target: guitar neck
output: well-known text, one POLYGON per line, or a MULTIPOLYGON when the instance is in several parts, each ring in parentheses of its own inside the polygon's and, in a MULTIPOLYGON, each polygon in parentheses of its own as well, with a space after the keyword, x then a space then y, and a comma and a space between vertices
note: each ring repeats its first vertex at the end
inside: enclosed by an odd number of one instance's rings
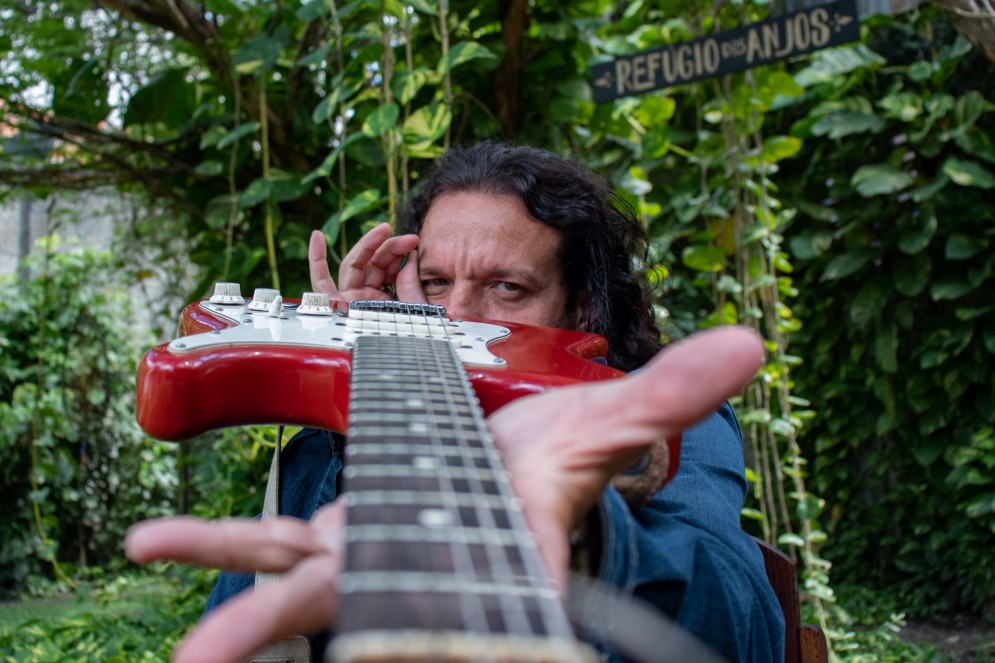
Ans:
POLYGON ((590 650, 576 642, 558 595, 549 580, 467 376, 452 345, 447 339, 369 334, 358 339, 354 348, 344 489, 348 516, 344 571, 339 581, 340 617, 330 655, 335 661, 574 661, 590 659, 590 650))

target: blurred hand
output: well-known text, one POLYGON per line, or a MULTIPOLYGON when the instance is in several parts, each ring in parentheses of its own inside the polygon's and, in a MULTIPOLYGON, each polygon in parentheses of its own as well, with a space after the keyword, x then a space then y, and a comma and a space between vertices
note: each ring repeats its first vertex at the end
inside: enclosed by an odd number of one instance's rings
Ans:
MULTIPOLYGON (((621 379, 564 388, 518 400, 493 414, 488 421, 554 584, 563 585, 569 558, 568 533, 594 504, 613 475, 643 455, 649 444, 663 437, 672 437, 708 415, 750 380, 765 359, 761 338, 743 328, 727 327, 700 333, 666 348, 641 373, 621 379)), ((329 627, 338 615, 334 580, 341 566, 341 546, 345 523, 343 508, 338 502, 320 509, 310 524, 285 517, 269 521, 201 521, 187 517, 145 522, 132 529, 126 541, 126 554, 139 564, 163 558, 234 570, 284 572, 280 580, 236 597, 210 614, 181 644, 174 659, 179 662, 236 661, 279 638, 329 627)))

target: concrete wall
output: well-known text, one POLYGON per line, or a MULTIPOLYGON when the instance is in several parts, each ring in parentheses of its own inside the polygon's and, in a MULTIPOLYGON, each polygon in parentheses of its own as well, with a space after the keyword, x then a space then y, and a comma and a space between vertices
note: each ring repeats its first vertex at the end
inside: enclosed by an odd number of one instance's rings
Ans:
POLYGON ((36 240, 54 231, 60 238, 59 250, 67 250, 80 245, 103 250, 110 249, 116 222, 128 213, 128 208, 121 196, 115 192, 87 192, 76 194, 60 194, 56 197, 44 200, 32 199, 28 197, 8 197, 0 206, 0 274, 13 274, 17 269, 19 256, 22 252, 22 217, 27 216, 28 221, 27 247, 33 251, 36 240))

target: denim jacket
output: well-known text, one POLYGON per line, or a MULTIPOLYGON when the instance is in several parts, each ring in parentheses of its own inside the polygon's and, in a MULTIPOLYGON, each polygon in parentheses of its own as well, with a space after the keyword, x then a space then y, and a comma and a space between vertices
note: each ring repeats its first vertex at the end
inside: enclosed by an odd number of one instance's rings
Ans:
MULTIPOLYGON (((759 663, 784 660, 784 626, 782 613, 768 581, 757 544, 739 526, 739 516, 747 492, 740 427, 728 403, 711 416, 683 433, 679 470, 673 480, 641 508, 633 512, 613 487, 607 487, 596 509, 600 525, 599 580, 649 602, 729 660, 759 663)), ((337 478, 341 469, 342 436, 306 428, 289 442, 282 454, 281 513, 308 520, 319 507, 332 501, 337 496, 337 478)), ((254 583, 252 574, 222 572, 207 604, 206 613, 254 583)), ((623 661, 618 654, 602 648, 605 660, 623 661)))

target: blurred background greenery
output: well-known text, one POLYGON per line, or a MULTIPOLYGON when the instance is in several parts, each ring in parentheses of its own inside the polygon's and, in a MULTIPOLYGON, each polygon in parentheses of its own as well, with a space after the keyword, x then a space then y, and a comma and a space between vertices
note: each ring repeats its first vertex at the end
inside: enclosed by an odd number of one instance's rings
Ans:
MULTIPOLYGON (((805 614, 831 634, 835 656, 849 660, 940 660, 936 651, 898 638, 905 619, 995 618, 995 252, 994 66, 977 35, 958 32, 960 14, 932 3, 862 18, 861 41, 728 75, 604 103, 592 102, 590 70, 597 63, 765 20, 787 8, 764 1, 392 1, 64 0, 56 4, 22 0, 0 8, 0 203, 44 205, 44 229, 33 250, 21 249, 0 305, 0 591, 14 602, 0 610, 0 655, 9 660, 161 660, 198 613, 213 576, 169 566, 139 573, 120 556, 121 540, 131 522, 178 511, 211 517, 257 513, 274 431, 232 428, 181 446, 150 440, 134 424, 134 365, 145 348, 174 336, 180 307, 223 279, 250 287, 277 285, 290 296, 308 289, 305 241, 313 228, 324 230, 336 262, 365 230, 394 216, 420 175, 447 146, 493 137, 542 146, 581 160, 600 172, 634 205, 654 244, 643 271, 668 338, 731 321, 754 326, 766 337, 771 361, 735 404, 745 429, 752 495, 743 525, 798 558, 805 614), (93 190, 113 193, 119 212, 109 250, 72 246, 65 240, 82 221, 55 204, 93 190)), ((995 660, 995 639, 989 630, 966 654, 976 660, 995 660)))

